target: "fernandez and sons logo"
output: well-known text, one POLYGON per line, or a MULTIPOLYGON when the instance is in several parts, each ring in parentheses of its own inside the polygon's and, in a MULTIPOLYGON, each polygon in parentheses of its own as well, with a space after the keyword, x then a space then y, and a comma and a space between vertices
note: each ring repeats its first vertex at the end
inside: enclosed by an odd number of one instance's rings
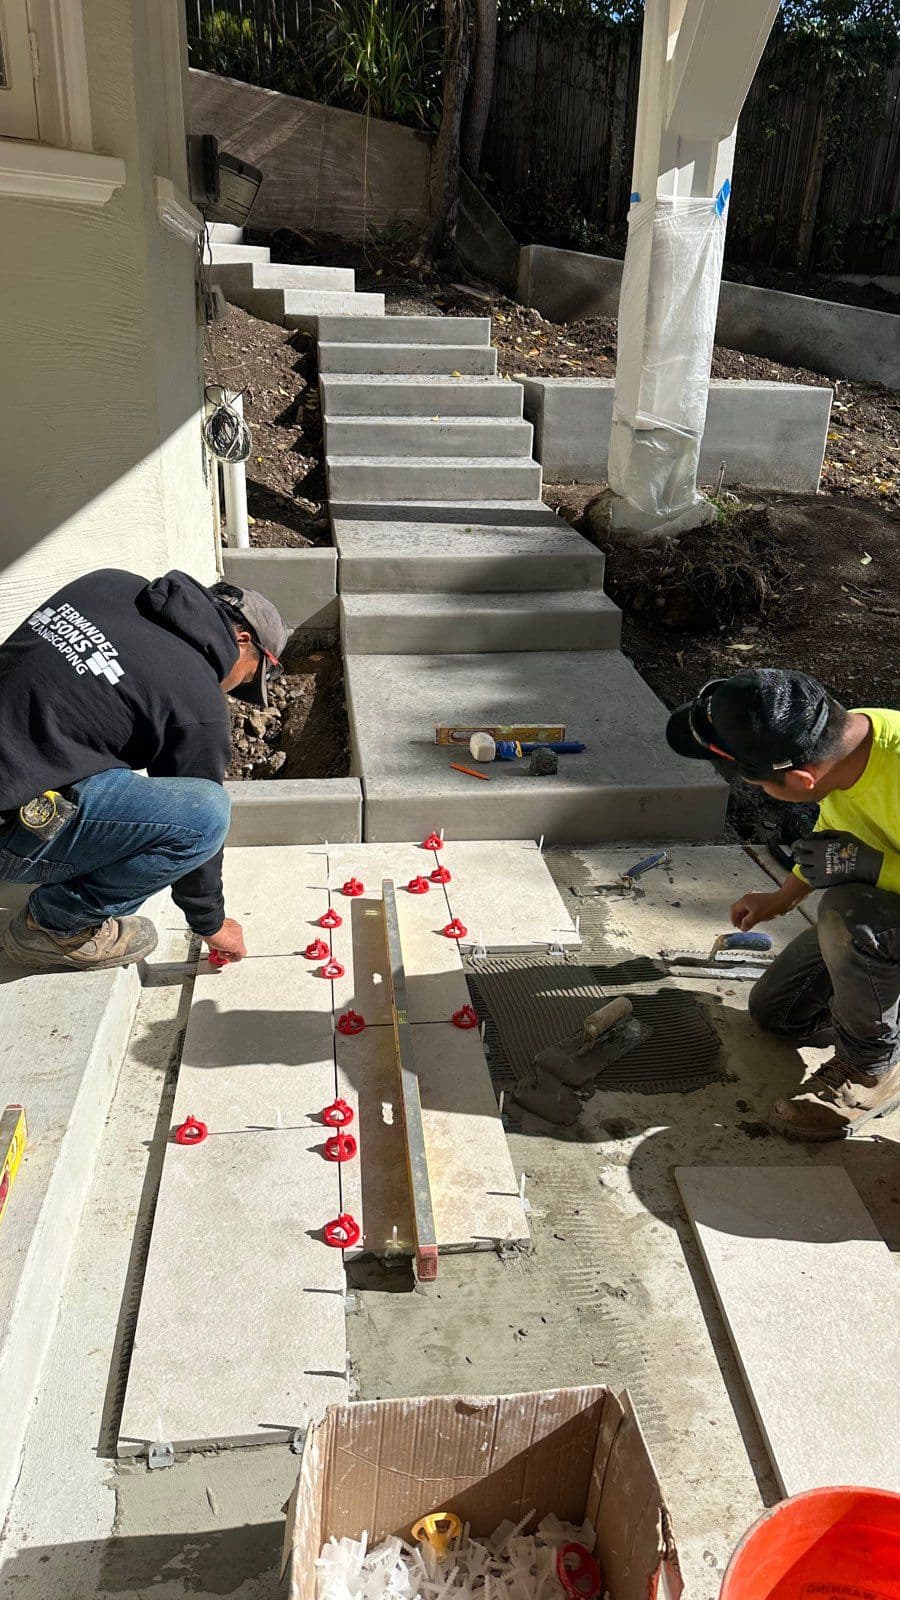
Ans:
POLYGON ((97 627, 68 604, 64 604, 55 609, 49 606, 35 613, 28 619, 29 625, 35 632, 58 651, 78 675, 90 673, 114 685, 124 676, 124 670, 119 663, 117 650, 97 627))

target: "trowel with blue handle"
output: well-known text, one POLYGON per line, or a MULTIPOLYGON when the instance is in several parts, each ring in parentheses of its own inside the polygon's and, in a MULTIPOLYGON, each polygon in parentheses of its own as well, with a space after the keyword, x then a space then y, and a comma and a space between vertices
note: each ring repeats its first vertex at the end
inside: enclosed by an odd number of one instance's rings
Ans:
POLYGON ((769 933, 737 931, 718 935, 708 955, 702 956, 684 952, 661 951, 661 958, 671 976, 682 975, 696 977, 722 978, 754 981, 763 975, 771 964, 773 941, 769 933))

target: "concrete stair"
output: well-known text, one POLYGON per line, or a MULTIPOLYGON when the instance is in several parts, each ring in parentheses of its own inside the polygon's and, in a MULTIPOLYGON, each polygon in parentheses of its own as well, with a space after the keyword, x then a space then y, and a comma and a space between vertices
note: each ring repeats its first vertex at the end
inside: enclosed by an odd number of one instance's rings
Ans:
MULTIPOLYGON (((420 345, 430 349, 439 345, 460 346, 486 346, 490 344, 491 323, 489 318, 436 317, 424 316, 385 316, 379 324, 377 332, 379 344, 420 345)), ((365 343, 371 340, 371 329, 366 322, 348 317, 337 320, 325 319, 320 327, 319 336, 322 343, 365 343)))
POLYGON ((372 342, 353 344, 337 341, 319 343, 319 370, 326 375, 333 373, 354 373, 369 376, 383 374, 423 374, 431 376, 444 375, 448 377, 479 376, 494 376, 497 369, 497 352, 493 347, 469 345, 424 345, 416 342, 379 344, 373 340, 378 328, 372 327, 372 342))
POLYGON ((573 842, 711 837, 723 826, 726 791, 714 774, 673 756, 664 742, 665 710, 618 650, 621 615, 602 590, 604 556, 541 502, 541 467, 531 459, 532 437, 522 418, 522 387, 496 378, 496 356, 486 319, 387 316, 374 321, 351 316, 319 323, 319 369, 331 517, 337 550, 353 768, 364 784, 366 840, 411 840, 444 825, 450 838, 536 838, 573 842), (541 721, 561 723, 590 747, 581 756, 561 757, 558 775, 544 781, 531 778, 524 763, 494 763, 483 782, 452 771, 447 750, 431 743, 431 730, 437 721, 482 725, 541 721))
POLYGON ((468 375, 466 379, 405 373, 356 375, 325 374, 320 372, 320 387, 323 409, 327 419, 356 418, 436 417, 445 420, 455 417, 472 418, 523 418, 522 385, 491 376, 468 375))
POLYGON ((373 503, 395 500, 445 501, 463 495, 486 500, 517 498, 527 499, 540 493, 541 477, 539 464, 530 460, 483 457, 462 458, 428 457, 397 458, 387 457, 347 457, 334 455, 327 458, 329 492, 336 499, 355 499, 373 503))
POLYGON ((395 418, 386 415, 380 418, 345 416, 330 418, 326 425, 326 451, 335 457, 350 456, 413 458, 457 457, 532 458, 533 432, 531 424, 517 418, 420 416, 395 418))
POLYGON ((587 589, 573 591, 494 593, 438 593, 364 594, 344 593, 341 598, 341 616, 344 645, 348 655, 423 654, 448 655, 473 652, 572 650, 609 650, 618 647, 622 614, 601 591, 587 589))
POLYGON ((222 290, 228 300, 261 319, 316 334, 320 320, 326 317, 333 328, 347 314, 357 323, 384 315, 384 296, 380 294, 356 294, 353 269, 272 263, 269 248, 244 245, 242 229, 214 223, 210 229, 210 277, 222 290))
POLYGON ((527 526, 483 522, 372 520, 335 518, 334 527, 340 563, 341 590, 344 598, 444 594, 508 598, 514 595, 583 590, 602 593, 604 556, 583 538, 548 512, 546 521, 527 526))

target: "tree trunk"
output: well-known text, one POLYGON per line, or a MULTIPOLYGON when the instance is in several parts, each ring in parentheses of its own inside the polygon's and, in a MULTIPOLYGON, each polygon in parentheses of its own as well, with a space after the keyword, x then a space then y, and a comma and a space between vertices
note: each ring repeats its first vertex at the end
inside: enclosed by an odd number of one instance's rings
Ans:
POLYGON ((474 181, 478 175, 484 138, 493 95, 498 15, 498 0, 474 0, 474 59, 471 80, 466 103, 462 147, 462 165, 474 181))
POLYGON ((470 0, 441 0, 443 36, 442 108, 439 130, 432 150, 429 189, 429 216, 416 259, 421 262, 455 250, 455 235, 459 204, 461 127, 470 58, 470 0))

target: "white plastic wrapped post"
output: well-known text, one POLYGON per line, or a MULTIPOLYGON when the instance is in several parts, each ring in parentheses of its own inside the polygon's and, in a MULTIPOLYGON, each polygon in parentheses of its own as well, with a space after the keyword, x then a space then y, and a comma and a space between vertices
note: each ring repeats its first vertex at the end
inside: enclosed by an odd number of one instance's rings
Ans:
POLYGON ((696 486, 699 451, 704 427, 725 236, 727 188, 718 198, 668 198, 634 203, 629 216, 629 235, 619 307, 617 380, 609 452, 609 487, 651 525, 685 512, 700 499, 696 486))

